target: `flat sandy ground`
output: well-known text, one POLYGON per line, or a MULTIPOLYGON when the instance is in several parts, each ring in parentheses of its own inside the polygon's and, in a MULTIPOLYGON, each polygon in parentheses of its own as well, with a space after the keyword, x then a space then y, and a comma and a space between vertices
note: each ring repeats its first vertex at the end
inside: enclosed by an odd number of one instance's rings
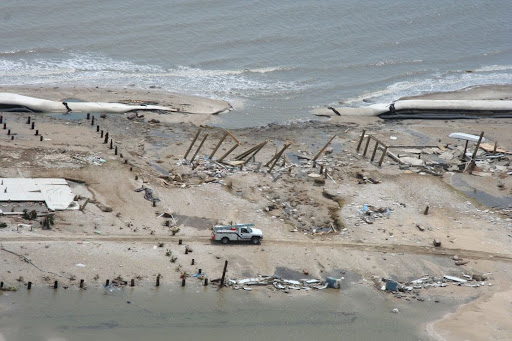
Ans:
MULTIPOLYGON (((158 273, 162 275, 162 283, 177 283, 182 273, 194 274, 200 269, 211 280, 221 276, 225 260, 229 260, 228 277, 237 279, 276 274, 292 279, 306 278, 345 277, 344 285, 370 285, 380 289, 382 277, 405 282, 424 276, 490 274, 486 285, 477 288, 455 285, 420 290, 416 298, 466 300, 479 297, 442 320, 425 327, 437 339, 460 340, 505 339, 511 335, 512 284, 512 199, 512 183, 510 155, 504 157, 499 168, 478 169, 480 176, 451 171, 440 171, 438 177, 415 168, 400 169, 398 163, 387 157, 379 168, 380 150, 376 154, 375 162, 369 162, 374 145, 370 144, 366 157, 356 151, 362 129, 390 145, 405 147, 393 149, 393 153, 404 154, 413 149, 463 149, 463 142, 447 138, 451 132, 484 133, 488 141, 508 151, 512 150, 512 119, 494 119, 435 121, 385 121, 372 117, 347 117, 298 124, 231 130, 240 144, 227 160, 267 140, 263 149, 240 169, 207 161, 225 130, 207 126, 216 108, 193 114, 176 113, 168 114, 144 113, 144 117, 130 120, 124 115, 97 116, 94 127, 83 115, 80 119, 68 120, 41 114, 3 113, 3 119, 15 137, 13 141, 0 129, 0 177, 62 177, 69 180, 81 206, 88 202, 83 210, 57 212, 52 230, 41 230, 39 223, 25 220, 18 216, 0 217, 9 226, 0 230, 1 278, 6 284, 19 287, 30 280, 36 285, 51 285, 55 279, 66 285, 77 285, 81 278, 91 287, 120 276, 126 280, 136 278, 139 286, 153 286, 158 273), (265 233, 261 245, 232 244, 224 246, 210 241, 211 225, 232 223, 253 223, 265 233), (199 126, 203 126, 198 140, 209 134, 192 167, 183 158, 199 126), (388 208, 390 213, 367 223, 361 213, 364 204, 388 208), (270 173, 265 165, 287 141, 294 142, 270 173), (154 207, 137 188, 149 186, 160 200, 154 207), (486 207, 471 197, 472 192, 501 204, 501 208, 486 207), (319 164, 313 169, 311 160, 334 134, 330 148, 318 158, 319 164), (100 137, 96 124, 113 139, 118 155, 100 137), (44 138, 42 143, 26 123, 29 115, 44 138), (329 173, 316 180, 307 174, 318 174, 322 165, 329 173), (359 181, 358 173, 363 173, 380 183, 359 181), (455 265, 454 256, 469 262, 460 266, 455 265), (96 156, 107 161, 100 165, 92 163, 96 156), (462 185, 471 189, 469 194, 456 190, 462 185), (171 232, 174 222, 181 229, 175 235, 171 232), (433 247, 434 238, 443 242, 441 247, 433 247), (172 214, 174 219, 162 217, 162 213, 172 214), (34 226, 16 228, 21 223, 34 226), (193 252, 184 253, 187 244, 193 252)), ((170 101, 171 94, 154 91, 43 88, 33 89, 4 89, 0 90, 56 100, 75 98, 90 101, 149 100, 167 105, 178 102, 195 104, 194 100, 170 101)), ((5 212, 36 208, 40 212, 46 211, 44 204, 0 203, 0 208, 5 212)), ((235 142, 229 136, 215 154, 214 160, 227 152, 235 142)), ((202 107, 215 108, 226 104, 199 99, 202 107)), ((493 91, 480 89, 481 97, 492 97, 493 91)), ((197 141, 186 159, 191 159, 198 146, 197 141)), ((422 304, 419 299, 410 304, 422 304)), ((424 153, 422 158, 434 157, 424 153)))

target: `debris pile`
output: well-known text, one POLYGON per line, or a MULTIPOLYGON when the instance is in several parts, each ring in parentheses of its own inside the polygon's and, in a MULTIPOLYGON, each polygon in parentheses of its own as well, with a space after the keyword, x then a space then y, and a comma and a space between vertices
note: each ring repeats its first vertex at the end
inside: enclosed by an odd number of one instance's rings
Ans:
MULTIPOLYGON (((458 277, 449 275, 438 276, 426 275, 420 278, 407 282, 402 283, 389 279, 382 278, 378 282, 378 277, 374 277, 375 284, 380 286, 381 291, 391 291, 397 298, 408 297, 407 294, 411 294, 414 296, 419 296, 420 290, 425 289, 441 287, 447 287, 451 285, 479 288, 477 287, 492 286, 492 283, 488 282, 490 273, 484 274, 475 274, 469 275, 462 273, 462 277, 458 277)), ((423 299, 417 297, 418 301, 423 299)))
POLYGON ((379 207, 366 204, 365 203, 360 211, 361 217, 362 220, 368 224, 372 224, 375 222, 376 218, 381 218, 385 217, 389 219, 392 210, 386 207, 379 207))
POLYGON ((260 275, 255 278, 247 278, 239 280, 233 279, 228 280, 226 285, 236 290, 244 289, 242 290, 252 291, 251 286, 265 286, 274 290, 281 290, 287 293, 291 290, 303 290, 308 291, 312 289, 322 290, 328 288, 335 288, 339 289, 343 278, 339 279, 328 277, 326 281, 322 281, 318 279, 305 279, 295 280, 283 279, 278 276, 272 276, 260 275))

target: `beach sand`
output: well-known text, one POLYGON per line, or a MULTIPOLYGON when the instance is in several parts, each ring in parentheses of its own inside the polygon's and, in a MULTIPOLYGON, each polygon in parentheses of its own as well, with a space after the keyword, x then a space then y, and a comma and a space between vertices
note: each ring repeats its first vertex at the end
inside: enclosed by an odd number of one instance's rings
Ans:
MULTIPOLYGON (((32 223, 19 217, 1 217, 9 226, 0 230, 1 247, 16 254, 0 251, 2 265, 1 276, 6 284, 21 287, 30 281, 37 285, 50 285, 56 280, 75 287, 82 278, 89 285, 96 286, 119 276, 125 279, 137 278, 137 285, 150 286, 161 273, 163 283, 176 283, 182 273, 192 274, 201 269, 212 279, 220 277, 225 260, 229 260, 228 278, 239 278, 284 273, 292 279, 347 276, 346 285, 381 286, 380 278, 392 278, 403 282, 430 274, 434 276, 491 273, 491 284, 477 288, 451 285, 420 291, 414 298, 465 301, 482 296, 428 327, 431 335, 440 339, 467 339, 472 331, 481 337, 510 334, 510 291, 512 256, 511 218, 506 211, 489 208, 451 186, 461 182, 498 200, 511 196, 512 181, 510 176, 476 176, 465 173, 446 172, 439 177, 401 169, 388 157, 380 168, 356 151, 362 128, 390 144, 406 146, 462 146, 463 142, 447 138, 451 132, 460 131, 476 134, 483 130, 490 142, 497 141, 501 147, 512 151, 512 119, 487 119, 456 121, 384 121, 375 117, 337 117, 324 121, 231 130, 241 143, 232 155, 236 155, 266 140, 270 141, 242 171, 204 162, 204 156, 210 154, 224 133, 222 128, 209 127, 214 113, 230 107, 226 102, 183 96, 183 100, 161 91, 111 90, 106 89, 24 88, 0 88, 0 90, 56 100, 75 98, 91 101, 119 101, 127 98, 155 102, 164 105, 193 103, 195 114, 145 114, 143 119, 128 120, 124 115, 109 115, 96 121, 101 130, 108 131, 123 157, 114 153, 85 118, 68 120, 40 114, 3 113, 4 120, 16 135, 12 141, 3 133, 0 141, 0 177, 61 177, 74 180, 72 187, 81 204, 90 199, 84 210, 57 212, 53 230, 17 228, 18 223, 32 223), (262 245, 222 245, 211 243, 209 226, 231 223, 253 223, 264 232, 262 245), (312 158, 333 135, 337 135, 329 151, 318 159, 328 170, 330 177, 319 183, 306 174, 320 171, 298 161, 297 155, 312 158), (182 160, 198 128, 202 124, 200 139, 208 132, 208 138, 197 158, 199 165, 193 168, 182 160), (360 211, 364 204, 391 208, 391 214, 368 224, 361 220, 360 211), (279 162, 273 172, 258 171, 288 140, 294 143, 287 151, 286 166, 279 162), (180 231, 174 236, 160 215, 165 212, 175 215, 180 231), (160 200, 154 208, 136 188, 150 186, 160 200), (360 184, 356 172, 364 172, 381 181, 377 184, 360 184), (29 115, 45 140, 40 142, 26 123, 29 115), (337 233, 312 233, 319 227, 328 229, 338 225, 337 233), (470 262, 457 267, 451 258, 456 255, 470 262), (96 155, 107 161, 99 167, 90 162, 96 155), (442 241, 442 248, 432 247, 434 237, 442 241), (474 322, 489 321, 483 329, 474 322), (185 254, 185 244, 194 251, 185 254), (169 252, 178 258, 170 262, 169 252), (427 229, 420 232, 417 223, 427 229), (423 214, 428 204, 429 215, 423 214)), ((234 142, 228 138, 217 153, 217 158, 231 148, 234 142)), ((22 210, 25 205, 1 203, 1 210, 22 210)), ((500 97, 492 89, 479 92, 500 97)), ((422 305, 421 301, 412 299, 411 304, 422 305)), ((427 315, 420 325, 430 321, 427 315)))

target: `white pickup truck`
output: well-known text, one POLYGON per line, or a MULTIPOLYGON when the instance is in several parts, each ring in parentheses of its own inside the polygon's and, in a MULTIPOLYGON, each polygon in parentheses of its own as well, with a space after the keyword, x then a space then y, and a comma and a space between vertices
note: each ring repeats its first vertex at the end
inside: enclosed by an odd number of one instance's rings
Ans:
POLYGON ((222 225, 214 226, 212 230, 212 234, 211 239, 213 240, 223 242, 221 243, 226 244, 232 241, 249 241, 255 244, 259 244, 263 238, 263 234, 261 230, 253 228, 250 228, 255 224, 237 224, 233 225, 222 225))

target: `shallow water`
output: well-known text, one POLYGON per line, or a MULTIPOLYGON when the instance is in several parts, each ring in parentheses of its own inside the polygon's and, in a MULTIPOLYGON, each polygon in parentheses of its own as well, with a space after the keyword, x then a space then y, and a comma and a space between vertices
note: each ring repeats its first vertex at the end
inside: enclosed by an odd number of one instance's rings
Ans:
POLYGON ((112 289, 94 288, 84 291, 75 288, 54 290, 47 287, 34 287, 30 292, 23 289, 19 292, 0 295, 0 332, 6 340, 22 341, 27 340, 139 340, 143 339, 154 340, 270 340, 342 339, 347 340, 409 340, 428 339, 423 333, 421 323, 441 317, 450 307, 447 303, 419 302, 408 302, 392 298, 367 287, 359 286, 342 291, 331 289, 306 293, 298 293, 267 296, 268 289, 260 287, 251 292, 200 286, 189 278, 189 284, 184 288, 174 285, 164 285, 156 289, 136 288, 112 289), (400 314, 391 313, 392 308, 399 308, 400 314))

